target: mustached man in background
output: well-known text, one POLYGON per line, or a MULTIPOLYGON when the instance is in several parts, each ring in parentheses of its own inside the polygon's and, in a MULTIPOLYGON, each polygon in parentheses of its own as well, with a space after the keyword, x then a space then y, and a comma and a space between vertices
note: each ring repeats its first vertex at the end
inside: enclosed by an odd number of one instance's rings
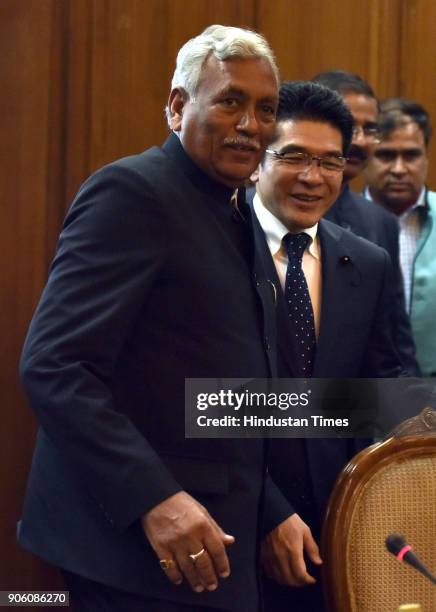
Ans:
POLYGON ((333 70, 318 74, 312 80, 328 87, 339 93, 353 116, 354 123, 352 140, 344 172, 343 183, 339 197, 326 214, 327 219, 385 248, 391 256, 396 283, 395 308, 391 322, 396 347, 406 370, 412 376, 420 376, 421 372, 416 359, 416 351, 409 320, 404 301, 403 284, 399 260, 399 229, 397 219, 386 210, 368 203, 367 199, 350 189, 349 182, 361 175, 373 154, 380 135, 378 125, 378 102, 370 85, 358 75, 343 70, 333 70))

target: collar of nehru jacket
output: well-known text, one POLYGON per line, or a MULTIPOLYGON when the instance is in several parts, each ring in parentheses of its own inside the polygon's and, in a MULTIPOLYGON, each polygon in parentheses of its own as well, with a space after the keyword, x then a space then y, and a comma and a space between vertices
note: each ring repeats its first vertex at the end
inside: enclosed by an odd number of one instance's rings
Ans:
POLYGON ((184 149, 180 140, 173 131, 162 146, 163 151, 176 162, 177 166, 200 191, 218 202, 228 204, 235 190, 211 178, 202 170, 196 165, 184 149))

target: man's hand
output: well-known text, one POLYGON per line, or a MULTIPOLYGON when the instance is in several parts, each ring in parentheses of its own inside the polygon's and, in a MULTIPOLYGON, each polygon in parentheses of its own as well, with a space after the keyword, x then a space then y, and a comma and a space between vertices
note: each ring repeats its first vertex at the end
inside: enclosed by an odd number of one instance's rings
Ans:
POLYGON ((322 564, 318 547, 312 536, 310 529, 297 514, 293 514, 279 525, 264 538, 261 547, 261 560, 264 570, 269 577, 280 584, 291 586, 302 586, 315 583, 315 579, 307 572, 304 556, 304 551, 314 564, 322 564))
POLYGON ((218 576, 224 578, 230 575, 230 566, 225 547, 235 542, 233 536, 225 534, 209 514, 206 509, 187 493, 182 491, 168 498, 143 515, 141 520, 143 529, 159 560, 165 560, 170 561, 170 567, 165 572, 170 581, 176 584, 181 584, 184 575, 195 592, 202 592, 205 588, 212 591, 218 587, 218 576), (205 551, 194 562, 188 555, 200 552, 204 547, 205 551))

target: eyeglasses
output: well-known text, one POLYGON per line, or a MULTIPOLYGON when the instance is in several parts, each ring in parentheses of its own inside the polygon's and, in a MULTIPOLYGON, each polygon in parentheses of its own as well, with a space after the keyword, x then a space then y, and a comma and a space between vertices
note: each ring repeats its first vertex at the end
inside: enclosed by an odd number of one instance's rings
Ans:
POLYGON ((315 156, 303 151, 293 151, 282 153, 267 148, 266 153, 285 163, 295 172, 299 172, 306 171, 312 164, 314 160, 316 160, 320 169, 320 173, 325 176, 333 176, 341 172, 345 169, 347 158, 342 156, 331 154, 327 154, 323 156, 315 156))
POLYGON ((368 124, 370 125, 359 126, 361 125, 354 125, 352 131, 353 137, 356 137, 361 131, 365 137, 370 138, 377 140, 380 138, 380 133, 378 125, 374 125, 368 124))

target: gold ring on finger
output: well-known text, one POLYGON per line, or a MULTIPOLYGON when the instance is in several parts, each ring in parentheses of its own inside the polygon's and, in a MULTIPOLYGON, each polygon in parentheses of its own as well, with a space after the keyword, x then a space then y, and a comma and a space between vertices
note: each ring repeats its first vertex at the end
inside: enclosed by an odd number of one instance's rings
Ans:
POLYGON ((169 570, 175 567, 175 563, 174 560, 170 559, 160 559, 159 562, 161 569, 165 571, 169 570))
POLYGON ((198 558, 202 556, 205 552, 205 548, 203 548, 197 553, 193 554, 189 554, 190 559, 195 563, 198 558))

